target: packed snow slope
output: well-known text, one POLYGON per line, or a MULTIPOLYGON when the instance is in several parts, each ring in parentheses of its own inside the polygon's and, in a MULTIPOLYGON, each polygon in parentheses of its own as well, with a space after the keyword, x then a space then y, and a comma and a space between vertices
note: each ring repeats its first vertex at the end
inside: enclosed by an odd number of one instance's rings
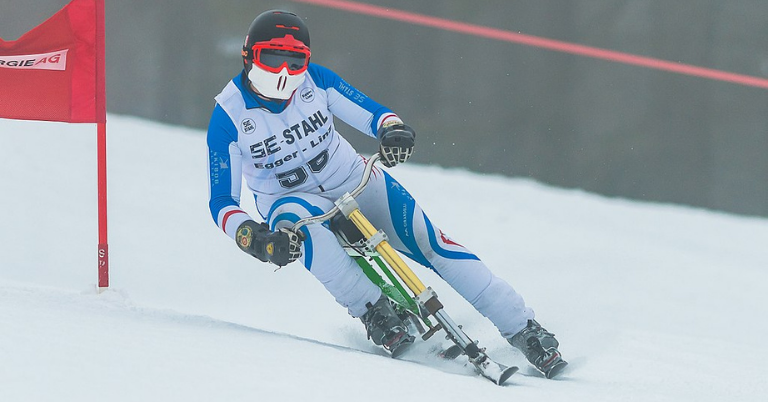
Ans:
MULTIPOLYGON (((417 347, 403 362, 385 357, 366 339, 362 324, 345 313, 303 267, 295 263, 278 271, 244 254, 214 224, 207 208, 206 149, 202 132, 113 115, 108 117, 110 291, 95 293, 97 235, 95 126, 0 120, 1 215, 0 236, 0 401, 399 401, 469 400, 530 401, 764 401, 768 390, 765 379, 768 372, 768 220, 735 216, 691 208, 606 198, 579 191, 552 188, 530 181, 408 164, 391 169, 444 231, 480 255, 499 275, 511 282, 536 311, 539 321, 558 336, 570 369, 555 381, 542 378, 496 333, 495 328, 428 270, 414 267, 421 280, 436 289, 449 314, 498 361, 523 367, 503 388, 477 376, 461 363, 440 362, 430 357, 429 348, 447 344, 438 336, 417 347)), ((442 144, 419 144, 416 152, 425 153, 442 144)), ((251 197, 244 196, 246 208, 253 212, 251 197)))

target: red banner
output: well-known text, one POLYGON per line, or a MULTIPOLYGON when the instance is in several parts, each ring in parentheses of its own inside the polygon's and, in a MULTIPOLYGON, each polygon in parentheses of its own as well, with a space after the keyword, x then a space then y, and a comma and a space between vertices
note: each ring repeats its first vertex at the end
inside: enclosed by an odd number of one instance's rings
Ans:
MULTIPOLYGON (((68 5, 44 22, 15 41, 5 41, 0 38, 0 117, 15 119, 57 121, 79 123, 102 123, 106 121, 104 46, 104 0, 72 0, 68 5)), ((7 9, 3 13, 13 13, 7 9)))

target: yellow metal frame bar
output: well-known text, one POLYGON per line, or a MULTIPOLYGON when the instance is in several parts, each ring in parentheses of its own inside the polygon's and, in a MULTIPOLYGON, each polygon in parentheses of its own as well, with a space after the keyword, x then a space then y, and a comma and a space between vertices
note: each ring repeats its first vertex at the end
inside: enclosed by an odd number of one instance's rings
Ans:
MULTIPOLYGON (((381 256, 399 276, 407 287, 417 296, 423 293, 427 289, 424 285, 386 240, 382 240, 376 247, 376 250, 381 256)), ((374 227, 360 211, 359 209, 355 209, 347 216, 362 233, 366 239, 369 239, 378 232, 374 227)))

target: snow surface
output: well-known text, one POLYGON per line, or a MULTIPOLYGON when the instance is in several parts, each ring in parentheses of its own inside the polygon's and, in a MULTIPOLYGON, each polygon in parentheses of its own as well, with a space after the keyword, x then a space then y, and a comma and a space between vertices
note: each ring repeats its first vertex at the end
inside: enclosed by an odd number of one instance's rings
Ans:
MULTIPOLYGON (((109 232, 111 291, 95 293, 97 247, 95 126, 0 120, 1 217, 0 234, 0 401, 393 401, 471 400, 634 401, 765 401, 768 324, 768 221, 678 206, 643 203, 548 187, 530 180, 505 178, 419 165, 405 165, 391 170, 445 231, 480 255, 498 274, 512 283, 536 311, 538 320, 557 335, 571 368, 555 381, 542 378, 498 334, 493 326, 428 270, 413 267, 423 281, 437 290, 449 314, 498 361, 523 367, 503 388, 475 375, 461 363, 435 361, 428 349, 448 343, 438 336, 419 346, 403 361, 386 358, 366 339, 362 325, 344 312, 302 266, 295 264, 278 271, 240 252, 214 224, 207 209, 206 152, 203 132, 119 116, 109 115, 109 232)), ((246 209, 253 211, 250 197, 244 196, 246 209)))

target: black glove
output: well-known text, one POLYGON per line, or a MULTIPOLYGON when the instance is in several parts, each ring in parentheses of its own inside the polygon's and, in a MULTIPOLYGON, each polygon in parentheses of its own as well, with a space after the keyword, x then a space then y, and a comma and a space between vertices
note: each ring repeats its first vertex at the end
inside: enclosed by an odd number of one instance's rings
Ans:
POLYGON ((284 266, 296 260, 301 257, 301 243, 302 239, 295 233, 287 229, 283 229, 273 232, 269 231, 269 226, 265 223, 258 224, 252 220, 247 220, 238 227, 236 234, 236 241, 240 249, 264 262, 270 262, 279 266, 284 266))
POLYGON ((381 161, 384 166, 391 167, 404 162, 412 155, 415 142, 415 131, 405 124, 396 123, 398 124, 383 125, 377 132, 377 137, 380 141, 379 152, 381 156, 381 161))

